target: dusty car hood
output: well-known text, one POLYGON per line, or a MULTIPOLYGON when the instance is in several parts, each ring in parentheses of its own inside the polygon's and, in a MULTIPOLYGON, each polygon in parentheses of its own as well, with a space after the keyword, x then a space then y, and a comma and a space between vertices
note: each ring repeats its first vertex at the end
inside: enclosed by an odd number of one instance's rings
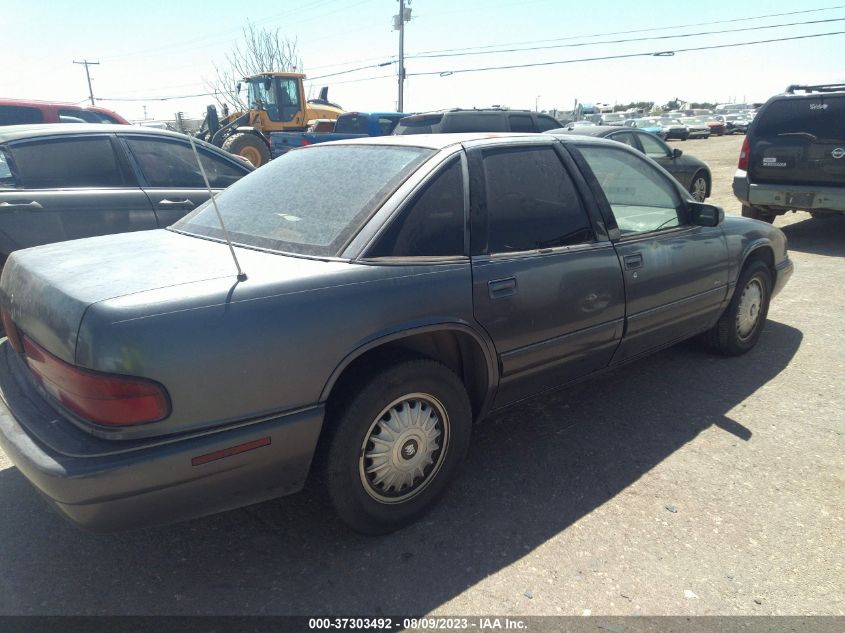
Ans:
MULTIPOLYGON (((119 297, 136 296, 144 302, 142 293, 168 288, 178 294, 178 286, 191 285, 222 278, 235 284, 235 267, 227 246, 218 242, 191 237, 164 230, 155 230, 97 237, 47 245, 14 252, 7 261, 0 284, 0 302, 11 314, 18 328, 54 354, 69 362, 74 362, 79 326, 88 308, 94 304, 119 297)), ((317 267, 326 263, 263 253, 237 248, 244 270, 265 274, 271 268, 278 274, 291 269, 295 275, 303 275, 302 268, 317 267)))

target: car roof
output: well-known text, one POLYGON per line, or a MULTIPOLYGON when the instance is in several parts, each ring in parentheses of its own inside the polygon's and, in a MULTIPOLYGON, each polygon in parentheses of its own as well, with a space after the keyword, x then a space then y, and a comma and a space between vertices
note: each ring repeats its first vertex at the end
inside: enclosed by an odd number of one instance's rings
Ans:
POLYGON ((571 129, 565 126, 545 132, 547 134, 565 134, 569 136, 574 135, 582 135, 587 136, 600 137, 615 131, 636 131, 636 128, 617 126, 583 126, 571 129))
POLYGON ((0 127, 0 143, 24 139, 30 139, 42 137, 100 133, 124 133, 141 134, 153 136, 166 136, 178 138, 186 138, 183 134, 166 130, 136 126, 129 126, 121 124, 79 123, 64 123, 48 124, 29 124, 4 126, 0 127))
MULTIPOLYGON (((439 150, 462 144, 484 141, 516 141, 524 139, 549 140, 550 133, 478 132, 468 133, 397 135, 377 137, 368 137, 335 141, 308 146, 306 149, 340 145, 369 145, 415 147, 439 150)), ((572 142, 578 140, 589 140, 600 143, 617 144, 613 141, 582 135, 578 137, 567 133, 566 138, 556 139, 565 142, 572 142)))

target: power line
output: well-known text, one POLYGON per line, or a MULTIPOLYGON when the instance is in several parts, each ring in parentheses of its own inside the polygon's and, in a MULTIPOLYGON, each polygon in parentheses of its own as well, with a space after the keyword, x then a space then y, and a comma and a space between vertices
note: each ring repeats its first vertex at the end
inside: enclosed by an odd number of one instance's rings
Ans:
POLYGON ((515 46, 527 44, 537 44, 549 42, 557 42, 588 38, 641 33, 683 28, 689 28, 770 18, 834 10, 845 8, 845 4, 827 7, 755 16, 689 24, 621 31, 597 33, 586 35, 571 36, 559 38, 513 42, 457 48, 422 51, 413 54, 418 55, 433 53, 441 53, 479 49, 497 48, 503 46, 515 46))
POLYGON ((198 97, 225 94, 219 91, 215 91, 213 92, 200 93, 187 95, 167 96, 136 97, 128 98, 97 98, 101 101, 119 101, 123 102, 146 101, 165 101, 198 97))
POLYGON ((595 42, 584 42, 565 44, 559 44, 543 46, 469 52, 461 52, 437 54, 424 54, 410 55, 406 57, 416 59, 482 55, 544 50, 557 48, 578 47, 636 42, 694 37, 716 34, 723 34, 806 25, 845 21, 845 18, 831 18, 829 19, 747 27, 735 29, 726 29, 714 31, 704 31, 683 34, 651 36, 636 38, 629 38, 614 40, 607 40, 595 42))
POLYGON ((845 34, 845 31, 834 32, 755 41, 687 48, 668 51, 658 51, 586 58, 519 64, 451 70, 408 73, 409 76, 427 76, 434 75, 447 76, 460 73, 479 72, 494 70, 504 70, 576 63, 582 62, 599 61, 639 57, 660 56, 673 56, 677 53, 739 47, 760 44, 807 39, 828 36, 845 34))

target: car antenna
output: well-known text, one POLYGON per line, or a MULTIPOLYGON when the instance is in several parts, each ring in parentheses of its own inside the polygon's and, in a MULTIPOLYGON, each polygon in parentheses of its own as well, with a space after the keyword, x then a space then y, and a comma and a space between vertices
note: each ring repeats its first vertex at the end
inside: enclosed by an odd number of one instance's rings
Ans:
POLYGON ((237 270, 237 281, 242 282, 247 280, 247 275, 242 270, 235 252, 228 232, 217 204, 215 195, 212 190, 206 173, 202 165, 195 143, 193 136, 188 134, 189 141, 210 197, 213 206, 234 262, 237 270))

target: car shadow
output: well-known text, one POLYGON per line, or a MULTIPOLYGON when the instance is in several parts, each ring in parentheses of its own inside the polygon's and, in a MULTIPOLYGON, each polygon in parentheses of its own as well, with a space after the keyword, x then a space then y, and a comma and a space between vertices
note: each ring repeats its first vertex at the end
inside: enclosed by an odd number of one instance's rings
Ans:
POLYGON ((726 414, 786 368, 802 342, 801 331, 770 320, 756 350, 742 357, 728 359, 703 353, 693 344, 683 344, 579 386, 547 394, 504 412, 476 428, 467 466, 442 503, 418 523, 387 537, 371 538, 352 533, 337 521, 318 495, 306 493, 172 526, 105 535, 82 532, 54 514, 14 467, 0 472, 0 614, 424 614, 532 552, 631 485, 665 459, 713 426, 737 437, 739 445, 751 439, 751 432, 726 414))
POLYGON ((845 255, 845 215, 835 215, 825 218, 813 218, 806 214, 802 214, 808 217, 804 220, 780 227, 788 237, 788 250, 827 256, 841 257, 845 255))

